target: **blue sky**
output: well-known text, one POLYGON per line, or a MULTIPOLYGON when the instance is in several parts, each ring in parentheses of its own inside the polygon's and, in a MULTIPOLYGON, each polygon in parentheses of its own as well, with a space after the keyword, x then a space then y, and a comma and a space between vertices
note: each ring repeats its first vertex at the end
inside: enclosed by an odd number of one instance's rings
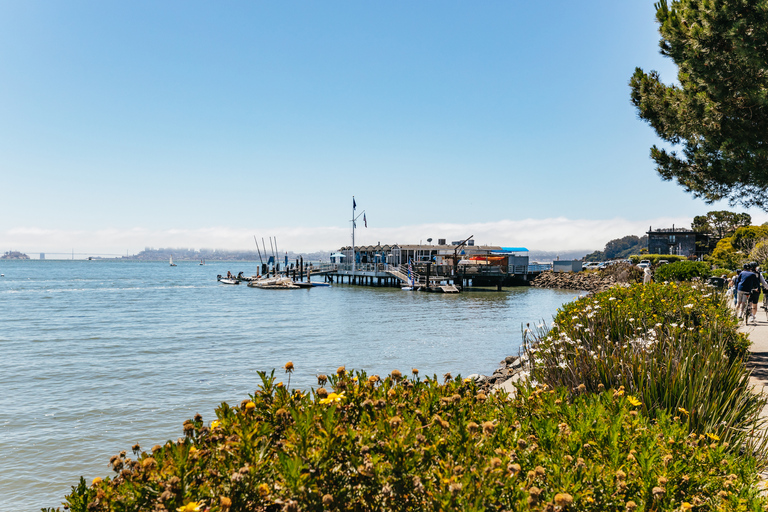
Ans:
POLYGON ((0 250, 135 252, 147 246, 250 248, 252 234, 279 237, 288 251, 331 250, 348 242, 352 195, 366 212, 370 228, 357 233, 359 243, 411 243, 428 237, 455 238, 479 231, 478 242, 523 245, 535 249, 598 249, 613 237, 644 231, 649 224, 689 223, 693 216, 728 205, 708 205, 658 177, 647 154, 657 139, 649 126, 638 120, 629 100, 628 81, 636 66, 660 71, 666 81, 674 80, 675 66, 659 55, 653 2, 255 2, 0 2, 0 250))

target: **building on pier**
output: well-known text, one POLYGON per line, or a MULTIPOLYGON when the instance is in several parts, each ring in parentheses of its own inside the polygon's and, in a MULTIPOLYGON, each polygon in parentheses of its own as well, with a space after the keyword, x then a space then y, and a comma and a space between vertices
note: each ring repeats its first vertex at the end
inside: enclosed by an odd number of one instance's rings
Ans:
POLYGON ((327 273, 329 280, 339 282, 347 281, 351 284, 363 284, 379 286, 399 286, 406 282, 409 262, 413 275, 417 276, 415 287, 430 290, 444 285, 497 287, 528 284, 529 280, 543 270, 549 269, 549 265, 529 265, 528 249, 522 247, 478 246, 463 241, 446 244, 442 238, 439 244, 394 244, 341 247, 336 254, 336 261, 340 261, 332 272, 327 273))

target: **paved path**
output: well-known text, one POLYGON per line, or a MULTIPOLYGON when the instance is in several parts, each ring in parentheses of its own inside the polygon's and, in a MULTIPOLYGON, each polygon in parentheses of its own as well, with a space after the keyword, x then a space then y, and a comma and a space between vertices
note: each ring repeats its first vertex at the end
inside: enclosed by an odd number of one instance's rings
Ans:
MULTIPOLYGON (((750 379, 750 383, 754 386, 756 391, 763 391, 768 392, 768 319, 765 311, 759 306, 756 317, 757 324, 742 325, 739 330, 747 334, 752 344, 750 348, 751 355, 748 364, 752 372, 750 379)), ((763 417, 768 418, 768 404, 763 411, 763 417)))

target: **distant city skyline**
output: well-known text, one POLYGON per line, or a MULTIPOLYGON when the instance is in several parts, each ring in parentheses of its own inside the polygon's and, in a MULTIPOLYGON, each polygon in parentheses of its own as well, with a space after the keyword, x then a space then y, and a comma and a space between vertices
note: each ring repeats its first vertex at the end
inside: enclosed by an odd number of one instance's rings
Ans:
MULTIPOLYGON (((232 2, 222 6, 198 1, 99 3, 79 1, 56 3, 35 1, 3 3, 0 9, 0 251, 134 253, 148 246, 212 247, 247 250, 253 236, 277 236, 287 251, 329 251, 350 243, 349 226, 353 194, 370 227, 360 229, 356 243, 417 243, 421 240, 475 235, 479 243, 526 246, 532 250, 594 251, 613 238, 646 232, 648 226, 689 225, 693 216, 729 207, 724 204, 708 205, 657 177, 648 149, 658 141, 652 129, 638 119, 629 99, 628 82, 636 66, 658 70, 665 81, 674 82, 676 68, 658 53, 658 35, 652 2, 526 3, 493 1, 480 4, 446 1, 368 3, 232 2)), ((768 220, 765 212, 749 211, 757 223, 768 220)))

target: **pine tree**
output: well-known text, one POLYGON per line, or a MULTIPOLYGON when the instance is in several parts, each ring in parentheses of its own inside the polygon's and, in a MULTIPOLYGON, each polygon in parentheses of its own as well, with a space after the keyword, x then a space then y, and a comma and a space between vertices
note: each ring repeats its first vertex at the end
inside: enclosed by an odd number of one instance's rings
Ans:
POLYGON ((641 119, 646 120, 663 140, 673 146, 672 150, 652 146, 651 155, 662 178, 675 181, 687 191, 709 202, 725 199, 732 205, 757 206, 768 209, 768 1, 732 0, 662 0, 655 4, 661 35, 660 46, 662 54, 672 59, 678 66, 678 84, 664 85, 656 71, 646 73, 638 67, 631 79, 631 99, 641 119))

